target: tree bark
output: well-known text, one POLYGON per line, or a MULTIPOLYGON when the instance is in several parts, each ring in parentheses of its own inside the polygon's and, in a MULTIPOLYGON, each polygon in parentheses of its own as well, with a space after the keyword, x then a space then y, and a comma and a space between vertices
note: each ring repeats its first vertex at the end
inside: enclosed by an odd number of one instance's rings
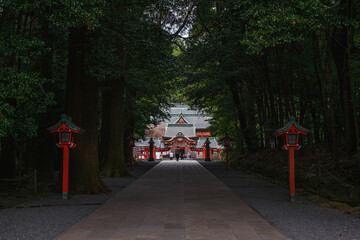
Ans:
POLYGON ((237 116, 239 120, 242 131, 242 134, 244 137, 245 142, 247 146, 248 151, 252 153, 256 151, 257 149, 257 144, 255 143, 255 139, 252 139, 252 135, 249 128, 248 122, 246 118, 246 114, 244 109, 241 105, 241 103, 237 87, 233 84, 229 84, 230 89, 233 99, 234 104, 236 109, 237 116))
MULTIPOLYGON (((338 165, 338 146, 336 132, 336 124, 334 114, 334 108, 333 99, 329 99, 329 94, 334 95, 333 90, 329 93, 327 91, 328 88, 333 89, 333 85, 331 77, 331 64, 329 44, 330 38, 326 37, 325 45, 326 44, 325 50, 324 65, 321 59, 321 55, 318 36, 315 32, 313 35, 313 49, 314 63, 315 73, 321 97, 322 112, 324 117, 324 127, 325 138, 328 145, 328 149, 332 152, 336 165, 338 165)), ((325 36, 329 36, 327 32, 325 36)))
POLYGON ((108 191, 108 189, 105 185, 100 177, 99 171, 98 150, 98 81, 86 74, 85 62, 87 38, 87 33, 85 27, 71 28, 69 38, 69 48, 67 78, 65 107, 67 114, 72 117, 74 123, 87 131, 82 136, 75 136, 74 141, 78 146, 71 150, 69 165, 69 182, 70 192, 83 193, 96 193, 108 191))
MULTIPOLYGON (((43 115, 39 120, 39 134, 38 138, 41 143, 42 149, 38 149, 38 144, 34 144, 33 141, 29 142, 29 148, 36 154, 27 154, 27 158, 30 155, 34 163, 33 167, 40 172, 52 172, 55 168, 54 164, 58 154, 54 140, 55 136, 47 131, 46 128, 50 126, 51 123, 56 123, 59 119, 60 115, 63 110, 64 105, 60 104, 62 105, 43 115)), ((40 73, 40 77, 48 79, 53 79, 53 50, 45 52, 40 58, 36 71, 37 69, 40 73)), ((50 29, 48 23, 45 19, 40 17, 40 25, 37 21, 31 28, 35 28, 41 26, 40 34, 46 45, 52 47, 53 38, 50 34, 50 29)), ((53 83, 49 82, 44 85, 44 88, 48 91, 53 92, 58 94, 61 90, 57 89, 53 83)), ((42 177, 41 181, 42 180, 53 181, 52 175, 47 174, 42 177)), ((63 81, 62 84, 66 84, 63 81)))
POLYGON ((121 72, 119 78, 113 79, 111 84, 112 84, 111 104, 110 115, 110 132, 109 147, 108 158, 104 167, 103 174, 107 177, 120 177, 129 175, 128 171, 126 167, 124 153, 124 129, 125 115, 124 117, 125 110, 124 105, 125 97, 124 99, 125 87, 125 77, 124 73, 125 69, 125 47, 123 43, 120 43, 117 47, 117 52, 120 59, 120 68, 121 72))
POLYGON ((278 120, 276 116, 277 115, 275 111, 274 96, 272 89, 270 75, 268 61, 267 57, 269 56, 265 55, 263 57, 263 69, 265 84, 267 95, 268 101, 270 106, 269 109, 270 109, 269 114, 268 114, 272 122, 272 127, 276 126, 277 128, 279 125, 278 120))
POLYGON ((125 159, 129 161, 126 162, 130 162, 131 153, 130 153, 128 136, 129 137, 134 135, 135 131, 136 117, 136 98, 137 94, 136 93, 136 89, 131 89, 127 88, 126 91, 126 96, 125 103, 126 101, 125 111, 125 115, 126 117, 125 122, 126 124, 124 132, 124 137, 125 137, 124 141, 125 155, 125 159))
POLYGON ((354 0, 341 0, 339 13, 342 21, 341 26, 334 28, 331 37, 331 50, 335 65, 337 70, 340 90, 343 92, 342 100, 344 109, 345 133, 345 146, 347 154, 349 155, 357 150, 357 139, 358 129, 356 111, 354 97, 353 84, 350 71, 350 41, 352 41, 352 32, 346 21, 352 19, 354 16, 354 0))
POLYGON ((110 130, 111 108, 111 102, 112 92, 110 88, 103 88, 101 94, 101 126, 100 130, 99 159, 99 166, 102 171, 108 159, 108 155, 110 138, 110 130))

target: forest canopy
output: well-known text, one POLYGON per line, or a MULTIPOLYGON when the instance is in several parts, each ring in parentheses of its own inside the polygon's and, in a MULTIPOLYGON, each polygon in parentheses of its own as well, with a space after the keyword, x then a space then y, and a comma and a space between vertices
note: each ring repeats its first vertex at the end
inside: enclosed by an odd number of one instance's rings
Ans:
POLYGON ((126 164, 129 158, 127 137, 131 135, 141 138, 145 136, 147 126, 157 124, 167 118, 172 99, 181 100, 212 115, 211 130, 218 138, 228 135, 235 139, 234 148, 237 154, 252 154, 277 142, 273 133, 293 115, 301 125, 311 130, 303 144, 321 146, 331 153, 334 165, 338 165, 340 156, 352 156, 357 153, 359 144, 360 74, 360 33, 359 0, 311 0, 271 1, 227 0, 219 1, 197 0, 114 1, 110 0, 73 1, 63 0, 2 0, 0 6, 0 177, 21 176, 36 169, 46 172, 59 170, 60 157, 54 139, 45 129, 58 121, 62 113, 68 114, 77 125, 86 130, 86 135, 75 137, 78 147, 71 154, 73 165, 70 174, 72 191, 93 193, 108 191, 99 176, 116 177, 128 175, 126 164))

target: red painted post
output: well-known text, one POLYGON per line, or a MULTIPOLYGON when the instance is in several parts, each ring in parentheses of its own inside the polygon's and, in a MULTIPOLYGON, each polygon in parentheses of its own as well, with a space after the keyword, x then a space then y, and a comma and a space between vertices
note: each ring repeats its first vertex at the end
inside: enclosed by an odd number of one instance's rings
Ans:
POLYGON ((310 133, 310 130, 307 129, 301 126, 295 121, 295 117, 291 117, 289 121, 285 124, 285 126, 277 130, 275 136, 283 136, 284 141, 284 145, 281 147, 285 150, 289 150, 289 198, 290 202, 295 202, 295 168, 294 151, 300 149, 301 147, 299 139, 302 136, 306 135, 310 133))
POLYGON ((228 169, 228 156, 229 148, 230 147, 226 146, 226 169, 228 169))
POLYGON ((63 148, 63 186, 62 199, 64 200, 68 200, 68 188, 69 170, 69 148, 66 144, 63 148))
POLYGON ((130 148, 130 152, 131 166, 131 170, 133 167, 133 147, 131 144, 130 148))
POLYGON ((289 195, 290 193, 289 198, 290 202, 294 202, 295 200, 295 170, 294 153, 294 149, 293 147, 289 147, 289 195))

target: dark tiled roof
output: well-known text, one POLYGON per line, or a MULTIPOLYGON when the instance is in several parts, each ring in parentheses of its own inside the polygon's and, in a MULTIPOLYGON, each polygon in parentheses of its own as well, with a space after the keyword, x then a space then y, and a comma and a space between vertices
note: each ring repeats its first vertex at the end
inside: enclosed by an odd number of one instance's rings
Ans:
POLYGON ((86 132, 85 131, 85 130, 79 127, 73 123, 71 117, 65 114, 62 114, 61 117, 60 121, 54 125, 46 129, 49 131, 52 131, 58 128, 64 123, 71 129, 80 133, 86 132))
MULTIPOLYGON (((146 138, 148 139, 142 140, 143 139, 136 141, 135 142, 135 147, 148 147, 151 145, 149 144, 150 138, 146 138)), ((154 142, 154 146, 157 147, 161 147, 161 139, 159 138, 152 138, 154 142)))
MULTIPOLYGON (((209 137, 210 144, 210 148, 222 148, 222 146, 220 146, 214 137, 209 137)), ((207 138, 199 138, 198 142, 196 147, 199 148, 203 147, 205 144, 205 142, 207 138)))
POLYGON ((292 125, 293 125, 301 131, 304 132, 308 133, 311 131, 303 127, 297 123, 295 117, 291 117, 289 121, 285 124, 285 126, 281 128, 276 131, 276 134, 283 132, 284 132, 289 129, 290 129, 292 125))
POLYGON ((185 136, 189 137, 194 136, 196 135, 195 130, 195 129, 192 124, 169 124, 166 130, 165 135, 171 137, 175 136, 180 132, 185 136))

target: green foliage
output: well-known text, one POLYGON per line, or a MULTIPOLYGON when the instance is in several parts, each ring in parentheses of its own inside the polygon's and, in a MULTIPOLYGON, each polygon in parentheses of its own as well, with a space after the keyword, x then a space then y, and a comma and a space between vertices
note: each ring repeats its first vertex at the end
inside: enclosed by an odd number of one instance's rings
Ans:
POLYGON ((53 94, 45 91, 43 87, 47 80, 40 78, 36 73, 16 73, 13 69, 7 68, 0 68, 0 80, 1 78, 0 87, 0 139, 11 135, 15 140, 26 140, 27 138, 31 138, 37 135, 37 123, 40 113, 44 113, 49 105, 53 104, 53 94))
MULTIPOLYGON (((205 110, 213 116, 212 123, 213 132, 221 136, 224 132, 238 139, 237 147, 241 148, 244 140, 254 139, 257 144, 258 140, 264 140, 266 144, 275 139, 273 132, 283 124, 292 115, 297 117, 301 124, 313 130, 312 137, 320 141, 327 142, 331 141, 326 129, 329 117, 325 114, 333 110, 338 144, 343 145, 344 134, 343 121, 344 106, 340 104, 342 91, 337 82, 330 50, 332 29, 348 26, 354 31, 354 51, 358 51, 359 20, 358 15, 351 19, 341 16, 342 6, 332 1, 309 0, 303 1, 256 1, 232 0, 230 1, 197 1, 193 25, 188 38, 179 40, 185 50, 179 57, 182 61, 184 74, 183 87, 187 99, 192 105, 205 110), (315 58, 317 40, 319 45, 319 58, 315 58)), ((355 53, 352 57, 352 75, 355 84, 354 93, 358 101, 358 57, 355 53)))
POLYGON ((145 12, 143 7, 138 5, 125 5, 121 6, 111 3, 106 10, 106 16, 101 20, 102 28, 92 36, 91 51, 87 61, 91 67, 90 71, 92 75, 101 80, 101 85, 105 87, 110 86, 110 81, 118 79, 120 75, 125 75, 126 101, 126 111, 130 114, 134 114, 135 125, 138 135, 143 136, 147 125, 152 124, 156 125, 168 116, 165 111, 169 106, 169 100, 170 92, 173 87, 172 80, 176 73, 174 57, 172 55, 173 49, 170 34, 164 30, 159 25, 154 22, 152 18, 157 10, 147 7, 145 12), (125 58, 121 60, 118 47, 121 43, 124 46, 125 58), (125 61, 125 69, 119 68, 123 61, 125 61))
MULTIPOLYGON (((248 142, 247 135, 255 141, 262 139, 267 141, 274 140, 273 131, 284 123, 290 115, 295 115, 303 126, 311 128, 313 138, 321 142, 329 142, 325 124, 327 119, 326 112, 334 111, 334 124, 340 145, 344 145, 344 129, 342 93, 329 48, 334 28, 349 27, 349 39, 351 46, 351 71, 357 110, 360 106, 359 83, 359 14, 351 18, 342 16, 343 5, 333 1, 323 0, 258 1, 242 0, 153 1, 61 0, 2 0, 0 4, 0 132, 0 139, 11 135, 18 139, 36 136, 40 113, 50 114, 55 110, 47 108, 53 104, 52 96, 57 102, 57 111, 63 108, 67 61, 68 35, 70 30, 81 27, 87 29, 86 64, 88 73, 99 81, 100 87, 109 88, 112 81, 125 77, 126 113, 132 117, 137 134, 142 136, 147 125, 160 123, 167 116, 164 110, 169 107, 171 98, 187 102, 196 108, 206 110, 212 117, 212 132, 220 137, 226 134, 234 137, 239 153, 248 142), (316 43, 319 44, 319 61, 315 61, 316 43)), ((359 5, 355 0, 354 10, 359 5)))
POLYGON ((11 29, 7 26, 4 26, 0 31, 0 53, 8 55, 20 60, 24 64, 31 64, 31 61, 40 56, 40 55, 44 50, 44 42, 39 39, 27 34, 17 34, 11 29))
POLYGON ((289 43, 305 41, 307 34, 324 29, 324 19, 327 14, 327 7, 320 0, 314 1, 313 0, 301 1, 294 0, 292 1, 260 1, 256 3, 244 1, 235 8, 234 10, 246 8, 246 11, 241 15, 241 19, 246 23, 244 38, 239 41, 245 45, 249 54, 257 54, 267 48, 289 43))

